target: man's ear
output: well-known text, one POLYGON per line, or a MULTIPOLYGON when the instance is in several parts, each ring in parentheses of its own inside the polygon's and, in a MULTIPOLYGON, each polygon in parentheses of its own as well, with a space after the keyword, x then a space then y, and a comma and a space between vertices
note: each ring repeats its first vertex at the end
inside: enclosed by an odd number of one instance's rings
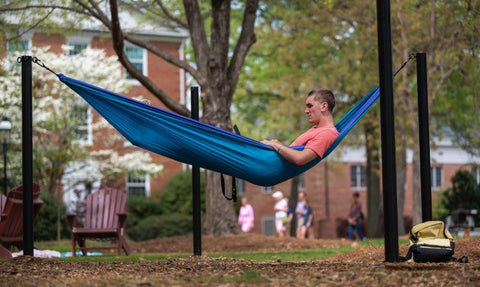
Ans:
POLYGON ((321 105, 321 109, 323 112, 328 111, 329 107, 328 108, 328 104, 327 102, 323 102, 321 105))

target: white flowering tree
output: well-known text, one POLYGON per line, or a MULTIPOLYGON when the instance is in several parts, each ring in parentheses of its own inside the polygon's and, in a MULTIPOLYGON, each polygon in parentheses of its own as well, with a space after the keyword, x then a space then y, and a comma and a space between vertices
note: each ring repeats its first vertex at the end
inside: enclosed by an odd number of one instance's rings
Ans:
MULTIPOLYGON (((91 145, 82 143, 81 139, 84 134, 81 129, 89 115, 86 102, 57 79, 55 75, 34 64, 33 69, 33 123, 34 145, 34 181, 41 185, 43 189, 53 193, 59 190, 65 172, 76 170, 71 168, 74 163, 76 168, 88 167, 83 180, 94 182, 98 177, 109 178, 113 175, 129 172, 141 172, 153 175, 162 172, 162 165, 153 163, 149 154, 135 149, 128 149, 126 153, 118 153, 113 147, 123 146, 125 140, 107 123, 102 118, 92 124, 92 130, 108 129, 106 137, 97 141, 104 143, 100 150, 93 151, 91 145)), ((59 54, 51 53, 48 48, 36 48, 24 53, 37 57, 52 70, 86 82, 91 82, 106 89, 122 92, 126 91, 128 87, 120 65, 116 57, 107 57, 103 50, 87 49, 74 56, 68 56, 67 53, 59 54)), ((8 179, 9 188, 21 182, 21 69, 16 60, 20 53, 10 53, 2 63, 0 78, 0 107, 2 115, 7 115, 13 126, 9 142, 8 179)))

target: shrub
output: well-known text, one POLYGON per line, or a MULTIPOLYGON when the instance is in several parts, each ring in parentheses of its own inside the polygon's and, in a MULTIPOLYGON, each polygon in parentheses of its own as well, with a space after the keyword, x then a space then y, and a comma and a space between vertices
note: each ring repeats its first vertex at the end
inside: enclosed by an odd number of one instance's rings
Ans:
MULTIPOLYGON (((56 196, 48 192, 42 192, 40 196, 44 203, 40 209, 40 211, 36 221, 34 224, 34 239, 40 241, 57 240, 57 215, 58 201, 56 196)), ((60 210, 61 226, 61 238, 71 238, 71 230, 65 215, 66 211, 65 203, 61 202, 60 210)))
POLYGON ((480 209, 480 185, 476 183, 476 181, 472 173, 464 170, 459 170, 452 179, 452 187, 443 193, 441 202, 443 207, 450 212, 460 208, 469 209, 480 209))
MULTIPOLYGON (((192 173, 188 171, 189 172, 182 172, 171 178, 166 187, 159 195, 163 214, 167 214, 178 213, 192 215, 192 173)), ((200 179, 201 207, 203 217, 205 213, 205 197, 204 174, 201 172, 200 179)))
POLYGON ((128 196, 127 207, 128 214, 127 219, 127 228, 134 226, 144 219, 153 215, 160 215, 162 211, 161 210, 161 203, 151 198, 140 196, 128 196))
POLYGON ((193 226, 191 215, 176 213, 160 215, 152 215, 138 222, 138 224, 127 230, 127 233, 130 238, 135 241, 140 241, 162 237, 182 235, 191 233, 193 226))

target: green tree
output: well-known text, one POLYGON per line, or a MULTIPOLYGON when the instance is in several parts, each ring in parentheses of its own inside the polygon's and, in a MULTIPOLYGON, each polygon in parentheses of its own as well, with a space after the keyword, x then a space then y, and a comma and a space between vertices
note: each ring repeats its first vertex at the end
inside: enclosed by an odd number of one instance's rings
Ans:
POLYGON ((441 202, 444 208, 450 212, 460 208, 467 209, 480 209, 480 184, 477 184, 475 178, 471 172, 464 170, 459 170, 452 179, 452 187, 445 191, 443 194, 441 202))
MULTIPOLYGON (((123 48, 126 41, 146 49, 152 54, 188 72, 202 88, 203 117, 202 121, 224 129, 231 130, 230 110, 233 97, 244 62, 250 48, 256 41, 254 30, 259 0, 248 0, 244 2, 225 0, 214 0, 208 4, 202 1, 190 0, 183 1, 183 7, 176 1, 163 1, 157 0, 149 2, 139 1, 94 1, 76 0, 64 2, 66 1, 38 1, 26 4, 21 1, 10 1, 0 9, 11 13, 18 11, 52 11, 52 17, 56 11, 66 14, 80 16, 100 23, 111 32, 115 51, 121 63, 127 71, 170 109, 182 115, 190 115, 186 106, 173 100, 167 93, 136 69, 126 56, 123 48), (165 50, 122 29, 120 17, 122 11, 129 11, 134 18, 184 31, 188 31, 193 52, 192 62, 174 57, 165 50), (241 23, 238 28, 231 24, 232 17, 242 13, 241 23)), ((220 179, 217 173, 206 171, 207 208, 205 228, 206 233, 219 235, 239 232, 234 206, 233 202, 226 202, 220 191, 220 179)), ((231 179, 228 179, 226 185, 231 187, 231 179)), ((64 15, 57 15, 61 19, 65 19, 64 15)))
MULTIPOLYGON (((192 173, 188 171, 186 172, 182 172, 172 177, 165 188, 157 194, 160 200, 163 214, 179 213, 193 216, 192 193, 192 173)), ((200 180, 201 207, 202 219, 205 214, 205 185, 204 176, 200 176, 200 180)))

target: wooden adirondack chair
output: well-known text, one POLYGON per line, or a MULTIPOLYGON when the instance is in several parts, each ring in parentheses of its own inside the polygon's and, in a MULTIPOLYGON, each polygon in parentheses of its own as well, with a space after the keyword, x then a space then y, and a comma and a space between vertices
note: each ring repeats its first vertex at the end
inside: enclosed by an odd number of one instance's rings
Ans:
POLYGON ((7 199, 7 197, 5 195, 1 194, 0 195, 0 219, 1 221, 1 216, 3 213, 4 207, 6 203, 7 199))
MULTIPOLYGON (((0 225, 0 243, 8 249, 10 249, 14 246, 20 250, 23 249, 23 186, 21 185, 8 192, 7 199, 1 214, 0 225)), ((34 223, 38 215, 43 202, 39 197, 39 186, 34 183, 33 190, 33 217, 34 223)))
MULTIPOLYGON (((1 245, 0 246, 0 258, 11 258, 12 256, 8 249, 7 249, 1 245)), ((1 219, 1 215, 3 214, 3 210, 6 203, 7 198, 5 195, 1 194, 0 195, 0 221, 1 219)))
POLYGON ((101 189, 88 195, 86 201, 86 213, 84 227, 76 227, 76 214, 67 214, 67 218, 72 229, 72 255, 76 257, 76 244, 77 242, 83 255, 87 255, 87 250, 98 249, 109 249, 116 248, 120 256, 122 248, 127 256, 131 252, 125 238, 125 227, 127 214, 126 207, 127 196, 125 192, 114 189, 101 189), (93 240, 104 240, 111 241, 116 244, 109 246, 99 246, 86 248, 86 239, 93 240))

